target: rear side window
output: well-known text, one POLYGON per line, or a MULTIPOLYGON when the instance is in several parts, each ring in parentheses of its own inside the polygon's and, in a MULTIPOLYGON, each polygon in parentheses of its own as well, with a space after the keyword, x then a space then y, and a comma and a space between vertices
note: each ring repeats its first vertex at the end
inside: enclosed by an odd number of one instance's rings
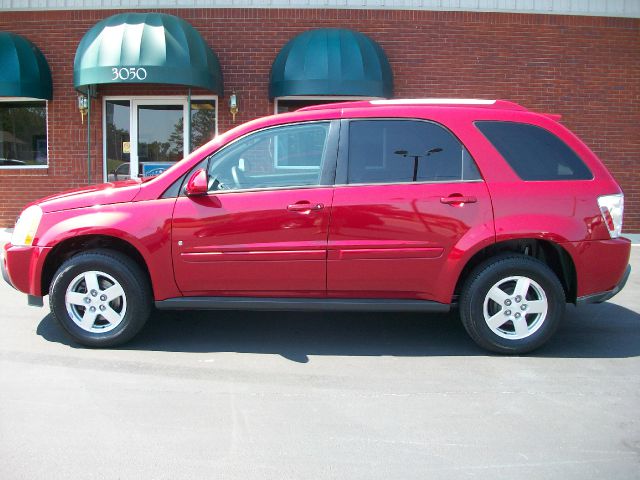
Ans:
POLYGON ((456 137, 440 125, 425 121, 411 120, 352 120, 349 125, 349 147, 348 184, 363 183, 454 182, 472 180, 480 180, 481 176, 473 160, 465 148, 456 137))
POLYGON ((588 180, 593 178, 592 173, 576 153, 554 134, 540 127, 528 124, 497 121, 479 121, 474 123, 493 145, 521 179, 526 181, 559 180, 588 180))

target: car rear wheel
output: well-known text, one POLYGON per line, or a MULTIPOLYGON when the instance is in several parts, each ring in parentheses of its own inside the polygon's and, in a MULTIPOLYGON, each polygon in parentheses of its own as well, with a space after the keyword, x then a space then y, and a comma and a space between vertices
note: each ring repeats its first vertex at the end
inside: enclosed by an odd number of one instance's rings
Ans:
POLYGON ((488 260, 474 269, 465 283, 460 299, 460 317, 465 328, 474 341, 483 348, 499 353, 518 354, 529 352, 543 345, 555 332, 564 314, 566 300, 563 287, 554 272, 544 263, 534 258, 521 255, 510 255, 488 260))
POLYGON ((72 257, 62 264, 54 276, 50 289, 50 307, 55 318, 70 336, 80 344, 93 347, 111 347, 125 343, 138 333, 145 323, 150 313, 152 296, 148 280, 138 265, 122 254, 108 250, 92 250, 72 257))

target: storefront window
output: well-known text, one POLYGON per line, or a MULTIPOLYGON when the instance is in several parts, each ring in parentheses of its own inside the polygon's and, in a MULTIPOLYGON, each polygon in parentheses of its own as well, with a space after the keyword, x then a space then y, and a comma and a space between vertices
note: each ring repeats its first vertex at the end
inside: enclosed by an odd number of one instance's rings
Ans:
POLYGON ((191 105, 191 149, 192 151, 202 146, 214 138, 216 131, 216 109, 215 100, 192 100, 191 105))
POLYGON ((328 100, 322 99, 304 99, 300 100, 292 99, 278 99, 277 104, 277 113, 283 113, 292 112, 298 109, 309 106, 341 102, 346 100, 336 100, 332 99, 328 100))
POLYGON ((345 102, 367 100, 371 99, 370 97, 334 96, 302 96, 298 97, 285 97, 275 98, 275 114, 292 112, 304 107, 326 104, 340 103, 345 102))
POLYGON ((106 136, 105 141, 107 181, 123 180, 130 178, 130 154, 131 150, 130 135, 130 100, 108 100, 105 105, 106 125, 106 136))
POLYGON ((46 101, 17 101, 15 102, 0 102, 0 167, 20 167, 47 166, 46 105, 46 101))

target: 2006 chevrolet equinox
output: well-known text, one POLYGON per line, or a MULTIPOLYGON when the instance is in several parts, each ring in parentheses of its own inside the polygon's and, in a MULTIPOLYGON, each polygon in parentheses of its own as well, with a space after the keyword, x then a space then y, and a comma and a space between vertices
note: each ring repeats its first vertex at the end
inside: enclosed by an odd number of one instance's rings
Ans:
POLYGON ((466 331, 482 347, 500 353, 523 353, 539 347, 552 336, 563 316, 566 303, 603 302, 619 292, 629 275, 630 241, 621 237, 623 202, 621 189, 593 152, 552 115, 534 113, 511 102, 480 100, 384 100, 307 107, 296 112, 257 119, 221 135, 157 177, 99 185, 55 195, 33 203, 20 214, 10 243, 4 246, 2 266, 4 278, 37 305, 48 292, 52 314, 74 340, 90 347, 116 346, 130 340, 144 326, 153 305, 160 309, 353 310, 443 312, 456 304, 466 331))

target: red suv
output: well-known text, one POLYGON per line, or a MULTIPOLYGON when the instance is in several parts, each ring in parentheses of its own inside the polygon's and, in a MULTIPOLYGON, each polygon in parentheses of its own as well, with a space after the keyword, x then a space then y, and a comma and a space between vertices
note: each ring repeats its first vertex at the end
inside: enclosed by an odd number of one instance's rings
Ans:
POLYGON ((76 342, 95 347, 115 346, 130 340, 143 326, 153 308, 164 309, 346 310, 441 312, 457 307, 466 330, 481 347, 506 354, 532 351, 549 339, 562 319, 566 303, 603 302, 618 293, 629 275, 630 242, 622 237, 623 192, 597 157, 552 115, 534 113, 512 102, 480 100, 389 100, 315 106, 246 123, 218 137, 157 177, 94 186, 45 198, 26 207, 17 222, 11 243, 4 247, 2 266, 6 281, 29 295, 29 304, 42 305, 42 297, 48 293, 51 312, 76 342))

